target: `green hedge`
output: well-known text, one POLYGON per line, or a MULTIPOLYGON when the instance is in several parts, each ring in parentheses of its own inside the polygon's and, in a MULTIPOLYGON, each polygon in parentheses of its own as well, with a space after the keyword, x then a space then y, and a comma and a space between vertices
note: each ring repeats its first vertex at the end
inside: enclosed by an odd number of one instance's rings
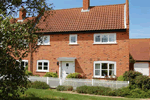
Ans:
POLYGON ((29 83, 29 87, 31 88, 42 89, 49 89, 50 88, 49 85, 48 86, 45 82, 35 81, 36 82, 29 83))
POLYGON ((117 81, 124 81, 124 79, 123 75, 120 75, 117 79, 117 81))
POLYGON ((67 74, 67 78, 82 78, 82 75, 80 73, 74 72, 76 73, 70 73, 68 76, 67 74))
POLYGON ((81 87, 77 87, 76 90, 78 93, 92 94, 99 95, 108 95, 108 92, 111 91, 111 88, 98 86, 79 86, 81 87))
POLYGON ((49 72, 48 72, 43 76, 46 77, 58 77, 57 73, 49 72))
POLYGON ((72 91, 73 89, 73 87, 71 86, 62 86, 64 85, 60 86, 61 85, 57 86, 56 90, 57 88, 57 91, 72 91))

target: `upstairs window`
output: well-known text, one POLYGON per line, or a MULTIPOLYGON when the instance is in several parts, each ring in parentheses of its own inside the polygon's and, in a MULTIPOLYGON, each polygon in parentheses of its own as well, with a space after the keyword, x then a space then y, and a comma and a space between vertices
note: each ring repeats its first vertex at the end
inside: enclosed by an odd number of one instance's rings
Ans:
POLYGON ((94 44, 104 44, 111 43, 109 44, 113 43, 116 43, 116 33, 112 33, 110 34, 94 34, 94 44))
POLYGON ((39 39, 38 40, 38 45, 50 45, 50 36, 48 34, 47 36, 43 36, 39 39))
POLYGON ((77 35, 70 35, 69 42, 69 44, 77 44, 77 35))
POLYGON ((38 60, 37 63, 37 71, 40 72, 49 72, 49 61, 47 60, 38 60))

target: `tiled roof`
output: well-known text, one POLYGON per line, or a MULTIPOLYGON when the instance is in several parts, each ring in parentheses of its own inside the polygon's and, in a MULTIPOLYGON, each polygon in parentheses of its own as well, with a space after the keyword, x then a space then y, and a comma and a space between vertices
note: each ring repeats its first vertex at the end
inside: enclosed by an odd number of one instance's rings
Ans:
POLYGON ((150 61, 150 38, 148 39, 130 39, 130 53, 132 56, 134 60, 149 61, 150 61))
MULTIPOLYGON (((61 10, 53 10, 53 15, 49 15, 43 22, 43 18, 45 17, 42 17, 38 25, 37 26, 42 29, 43 32, 59 32, 76 31, 83 31, 100 30, 106 30, 121 29, 125 29, 124 22, 124 5, 126 4, 117 4, 119 5, 114 5, 96 6, 90 7, 90 11, 88 12, 81 12, 82 8, 63 9, 61 10)), ((46 15, 46 12, 45 13, 46 15)))

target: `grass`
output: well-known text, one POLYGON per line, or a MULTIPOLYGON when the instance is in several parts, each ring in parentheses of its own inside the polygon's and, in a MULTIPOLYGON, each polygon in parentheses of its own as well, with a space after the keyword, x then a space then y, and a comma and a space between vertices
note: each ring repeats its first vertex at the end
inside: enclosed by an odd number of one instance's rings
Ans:
MULTIPOLYGON (((105 97, 95 96, 81 95, 77 94, 63 93, 55 90, 51 90, 35 89, 31 88, 27 90, 24 95, 21 96, 20 100, 136 100, 132 98, 131 99, 129 98, 117 98, 105 97)), ((138 100, 140 99, 135 99, 138 100)))

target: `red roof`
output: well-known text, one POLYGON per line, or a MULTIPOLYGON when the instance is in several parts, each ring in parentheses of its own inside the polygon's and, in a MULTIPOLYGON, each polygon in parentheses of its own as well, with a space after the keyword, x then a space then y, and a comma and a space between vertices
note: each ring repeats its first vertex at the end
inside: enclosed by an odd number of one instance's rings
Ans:
POLYGON ((146 61, 150 61, 150 38, 148 39, 130 39, 130 53, 132 56, 134 60, 146 61))
MULTIPOLYGON (((125 29, 124 22, 124 5, 126 4, 117 4, 119 5, 114 5, 96 6, 90 7, 90 11, 88 12, 81 12, 82 8, 63 9, 59 10, 53 10, 53 15, 49 15, 45 20, 44 22, 43 20, 44 18, 43 15, 38 25, 37 26, 42 29, 43 32, 59 32, 76 31, 82 31, 99 30, 106 30, 121 29, 125 29)), ((46 15, 46 12, 45 13, 46 15)))

